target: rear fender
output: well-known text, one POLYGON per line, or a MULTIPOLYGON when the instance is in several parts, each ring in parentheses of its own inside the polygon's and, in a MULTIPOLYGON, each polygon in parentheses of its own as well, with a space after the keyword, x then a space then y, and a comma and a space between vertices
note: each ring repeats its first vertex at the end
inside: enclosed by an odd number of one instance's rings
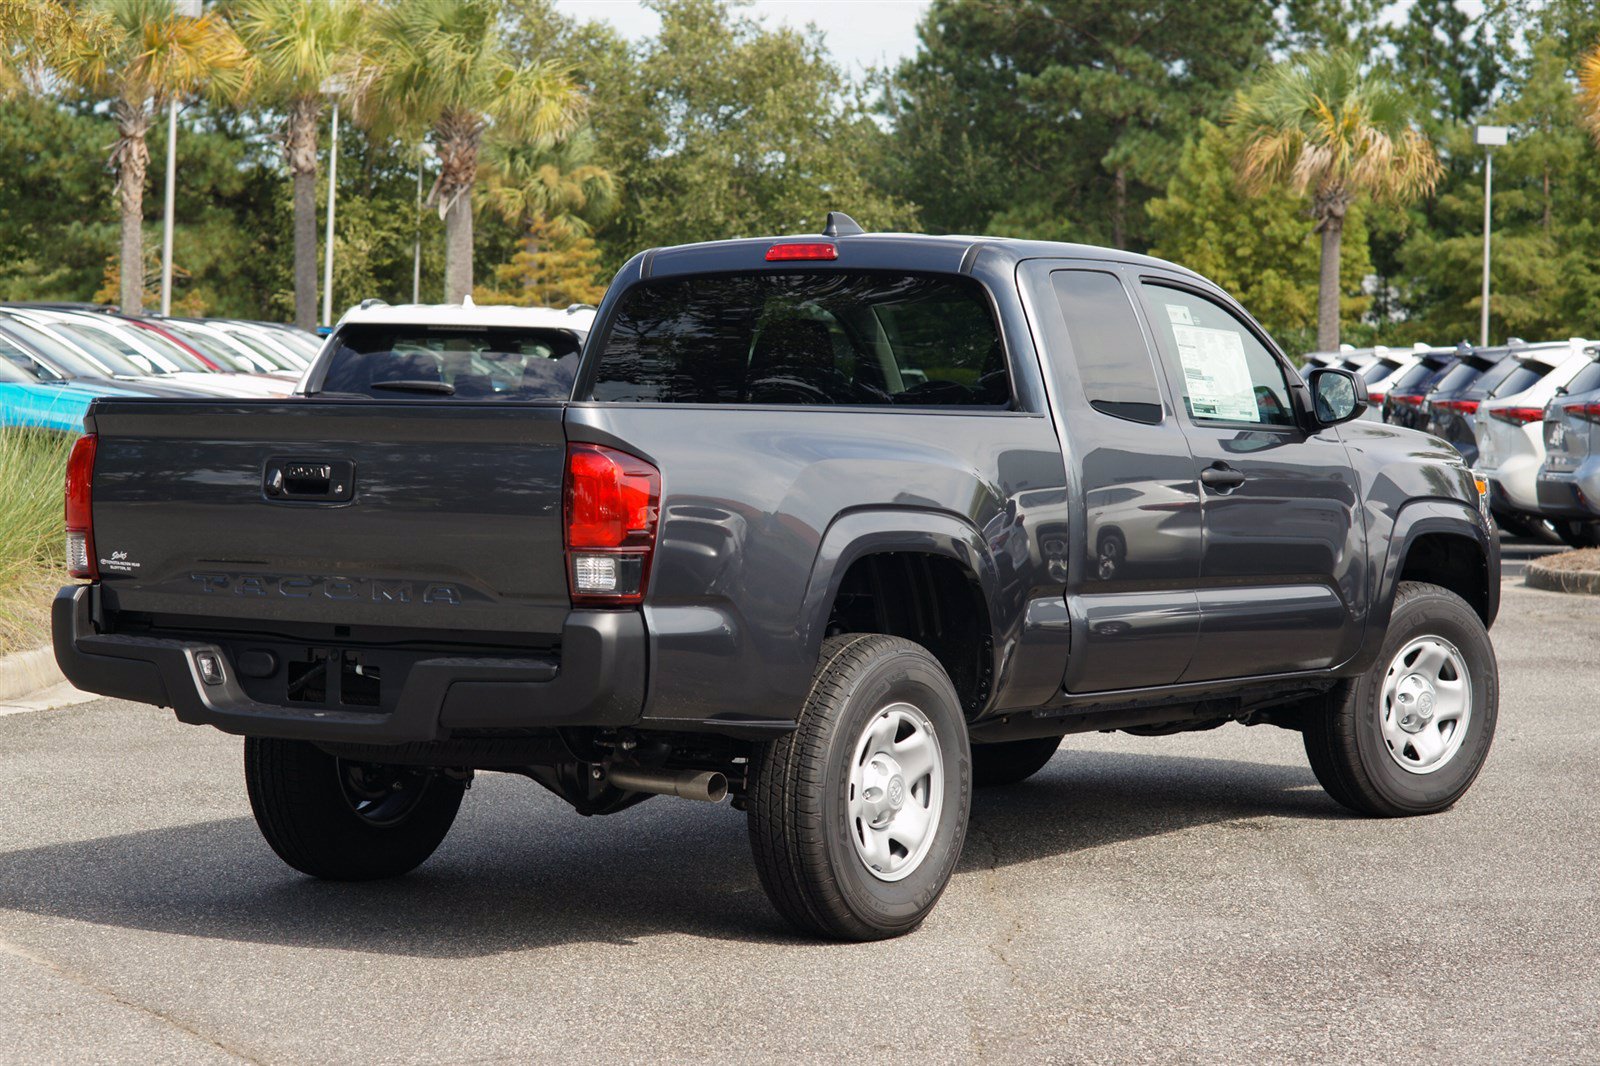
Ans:
POLYGON ((1001 638, 1006 613, 998 593, 999 583, 996 564, 980 533, 968 523, 948 513, 906 509, 853 511, 837 517, 825 532, 818 551, 802 605, 800 634, 807 661, 817 661, 834 601, 851 564, 866 556, 883 553, 919 553, 949 557, 962 565, 978 582, 987 611, 990 634, 997 658, 1003 645, 1001 638))

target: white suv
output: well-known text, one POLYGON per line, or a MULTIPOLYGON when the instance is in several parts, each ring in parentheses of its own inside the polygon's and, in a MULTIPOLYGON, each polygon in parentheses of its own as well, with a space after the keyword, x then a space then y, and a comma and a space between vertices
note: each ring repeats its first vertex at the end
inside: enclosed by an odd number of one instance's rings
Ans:
MULTIPOLYGON (((1537 473, 1545 458, 1544 418, 1546 405, 1585 368, 1600 358, 1600 346, 1581 338, 1572 338, 1563 345, 1530 345, 1524 350, 1513 350, 1512 358, 1520 359, 1525 370, 1539 372, 1539 376, 1514 394, 1501 390, 1481 403, 1474 429, 1479 454, 1473 468, 1490 482, 1492 504, 1509 532, 1518 532, 1515 526, 1539 519, 1537 473)), ((1525 372, 1518 380, 1528 380, 1525 372)))

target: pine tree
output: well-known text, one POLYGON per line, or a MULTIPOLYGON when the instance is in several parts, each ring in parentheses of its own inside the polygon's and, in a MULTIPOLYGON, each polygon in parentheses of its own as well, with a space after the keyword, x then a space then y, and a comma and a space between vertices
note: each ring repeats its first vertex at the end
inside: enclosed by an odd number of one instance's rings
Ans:
POLYGON ((493 287, 481 286, 474 291, 474 301, 484 304, 512 304, 522 306, 564 307, 573 304, 598 304, 607 286, 599 280, 601 269, 601 251, 590 237, 573 234, 539 218, 521 240, 511 262, 494 267, 495 283, 493 287))

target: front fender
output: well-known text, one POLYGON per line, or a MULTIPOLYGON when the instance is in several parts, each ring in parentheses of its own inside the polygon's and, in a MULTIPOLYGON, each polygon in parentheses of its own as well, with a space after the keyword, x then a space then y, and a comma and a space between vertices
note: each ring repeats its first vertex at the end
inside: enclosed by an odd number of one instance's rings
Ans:
POLYGON ((1375 583, 1365 639, 1361 650, 1350 665, 1363 670, 1372 664, 1386 634, 1406 559, 1417 540, 1426 534, 1443 534, 1472 542, 1483 563, 1486 625, 1492 625, 1499 605, 1500 563, 1499 547, 1491 529, 1476 508, 1463 501, 1444 498, 1427 498, 1410 501, 1401 508, 1387 537, 1375 538, 1375 543, 1387 545, 1382 557, 1374 560, 1375 583))

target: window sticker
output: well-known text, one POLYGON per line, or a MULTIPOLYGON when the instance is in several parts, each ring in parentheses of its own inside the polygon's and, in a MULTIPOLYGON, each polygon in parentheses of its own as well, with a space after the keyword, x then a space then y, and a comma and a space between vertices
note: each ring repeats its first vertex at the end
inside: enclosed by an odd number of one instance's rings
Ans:
POLYGON ((1185 378, 1192 412, 1194 417, 1253 422, 1261 421, 1242 339, 1236 331, 1175 324, 1172 328, 1185 378))
POLYGON ((1183 304, 1164 304, 1170 322, 1175 325, 1191 326, 1194 324, 1189 307, 1183 304))

